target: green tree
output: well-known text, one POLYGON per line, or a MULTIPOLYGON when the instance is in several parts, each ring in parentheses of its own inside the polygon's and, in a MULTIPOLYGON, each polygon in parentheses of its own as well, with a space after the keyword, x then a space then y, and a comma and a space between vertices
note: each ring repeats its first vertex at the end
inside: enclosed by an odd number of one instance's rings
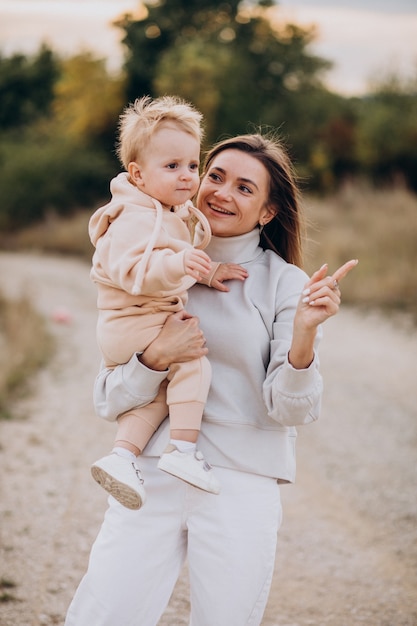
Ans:
POLYGON ((62 61, 44 47, 34 57, 28 58, 18 54, 0 61, 0 119, 0 229, 8 232, 42 220, 49 211, 64 215, 84 207, 89 209, 108 194, 109 181, 118 169, 114 151, 114 136, 119 113, 124 103, 124 82, 122 77, 110 75, 107 71, 103 60, 94 58, 89 54, 81 54, 62 61))
POLYGON ((59 67, 58 60, 50 49, 42 45, 38 53, 32 57, 27 57, 21 54, 15 54, 9 57, 0 56, 0 130, 4 131, 13 128, 23 126, 28 127, 41 117, 48 115, 53 99, 53 88, 59 74, 59 67))
POLYGON ((222 79, 223 69, 227 59, 224 49, 210 44, 205 44, 200 40, 194 39, 185 45, 168 50, 161 55, 154 82, 154 89, 156 94, 176 93, 192 103, 200 110, 204 112, 204 123, 207 137, 211 138, 216 136, 218 111, 221 105, 221 93, 218 88, 219 83, 222 79))
POLYGON ((83 144, 97 143, 110 150, 114 142, 114 135, 116 128, 119 114, 123 106, 125 98, 125 81, 121 75, 110 75, 103 59, 98 59, 88 52, 76 55, 61 62, 61 71, 59 80, 55 83, 52 111, 52 126, 54 134, 58 133, 69 140, 83 144))
POLYGON ((43 220, 47 213, 51 211, 59 215, 70 215, 75 209, 90 208, 99 200, 108 196, 109 181, 115 170, 114 164, 107 153, 85 146, 80 146, 61 137, 49 138, 40 135, 38 131, 31 131, 16 141, 16 137, 10 136, 0 144, 0 229, 4 232, 13 231, 43 220))
POLYGON ((294 131, 292 136, 303 165, 304 172, 309 178, 309 186, 316 189, 329 191, 340 185, 346 178, 357 174, 359 169, 358 146, 358 121, 352 101, 336 94, 332 94, 327 91, 315 90, 310 97, 294 103, 294 112, 299 122, 298 128, 294 131))
POLYGON ((389 76, 378 85, 374 85, 374 92, 366 98, 360 100, 357 104, 359 123, 360 147, 360 157, 363 168, 370 177, 378 184, 393 184, 402 179, 412 190, 417 192, 417 78, 404 81, 395 76, 389 76))
POLYGON ((144 20, 134 20, 128 17, 118 24, 125 32, 124 43, 127 49, 125 69, 127 73, 127 96, 131 100, 144 94, 157 95, 168 92, 176 93, 193 101, 203 112, 208 122, 208 141, 211 142, 223 134, 231 134, 248 131, 249 123, 279 127, 288 123, 288 131, 299 122, 293 118, 293 103, 316 89, 322 89, 320 78, 322 72, 329 67, 329 63, 308 53, 308 46, 315 32, 293 25, 277 26, 273 24, 272 2, 253 2, 249 5, 235 0, 219 4, 208 0, 201 0, 190 5, 186 0, 168 2, 147 3, 148 15, 144 20))

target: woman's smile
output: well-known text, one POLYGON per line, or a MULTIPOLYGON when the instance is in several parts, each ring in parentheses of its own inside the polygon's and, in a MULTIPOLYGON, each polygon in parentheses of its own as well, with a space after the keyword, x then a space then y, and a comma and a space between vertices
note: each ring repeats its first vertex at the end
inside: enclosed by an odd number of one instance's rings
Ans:
POLYGON ((208 205, 212 211, 213 211, 227 215, 234 215, 234 213, 233 212, 220 207, 219 206, 212 203, 208 203, 208 205))

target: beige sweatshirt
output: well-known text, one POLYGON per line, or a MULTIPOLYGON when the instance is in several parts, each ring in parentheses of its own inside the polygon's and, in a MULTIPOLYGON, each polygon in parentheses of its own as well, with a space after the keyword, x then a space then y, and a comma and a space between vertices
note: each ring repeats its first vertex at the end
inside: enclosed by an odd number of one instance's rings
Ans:
POLYGON ((127 173, 123 172, 111 181, 110 187, 112 198, 110 202, 96 211, 89 221, 89 236, 95 248, 90 278, 98 285, 98 309, 118 309, 134 305, 146 309, 150 306, 157 309, 160 304, 167 311, 173 295, 179 297, 185 306, 187 299, 187 291, 196 281, 185 273, 184 252, 192 247, 203 248, 208 244, 211 234, 210 227, 204 215, 189 202, 172 210, 163 209, 158 201, 142 192, 129 182, 127 173))

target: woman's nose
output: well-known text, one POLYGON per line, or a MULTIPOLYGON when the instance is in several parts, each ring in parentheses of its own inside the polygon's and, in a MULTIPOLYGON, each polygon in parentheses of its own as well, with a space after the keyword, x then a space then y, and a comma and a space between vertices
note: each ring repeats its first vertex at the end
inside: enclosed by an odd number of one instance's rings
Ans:
POLYGON ((231 191, 229 187, 225 185, 220 187, 219 187, 215 190, 214 195, 220 199, 227 201, 231 201, 231 191))

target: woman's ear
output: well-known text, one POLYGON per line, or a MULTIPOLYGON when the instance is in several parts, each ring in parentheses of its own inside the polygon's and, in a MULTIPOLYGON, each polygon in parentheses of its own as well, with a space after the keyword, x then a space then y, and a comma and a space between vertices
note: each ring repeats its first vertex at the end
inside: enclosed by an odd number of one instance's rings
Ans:
POLYGON ((266 205, 263 210, 261 216, 259 220, 259 225, 264 226, 270 222, 275 216, 276 215, 276 211, 267 205, 266 205))
POLYGON ((128 171, 130 179, 132 183, 139 187, 143 186, 143 181, 142 176, 141 169, 138 163, 134 162, 130 162, 128 166, 128 171))

